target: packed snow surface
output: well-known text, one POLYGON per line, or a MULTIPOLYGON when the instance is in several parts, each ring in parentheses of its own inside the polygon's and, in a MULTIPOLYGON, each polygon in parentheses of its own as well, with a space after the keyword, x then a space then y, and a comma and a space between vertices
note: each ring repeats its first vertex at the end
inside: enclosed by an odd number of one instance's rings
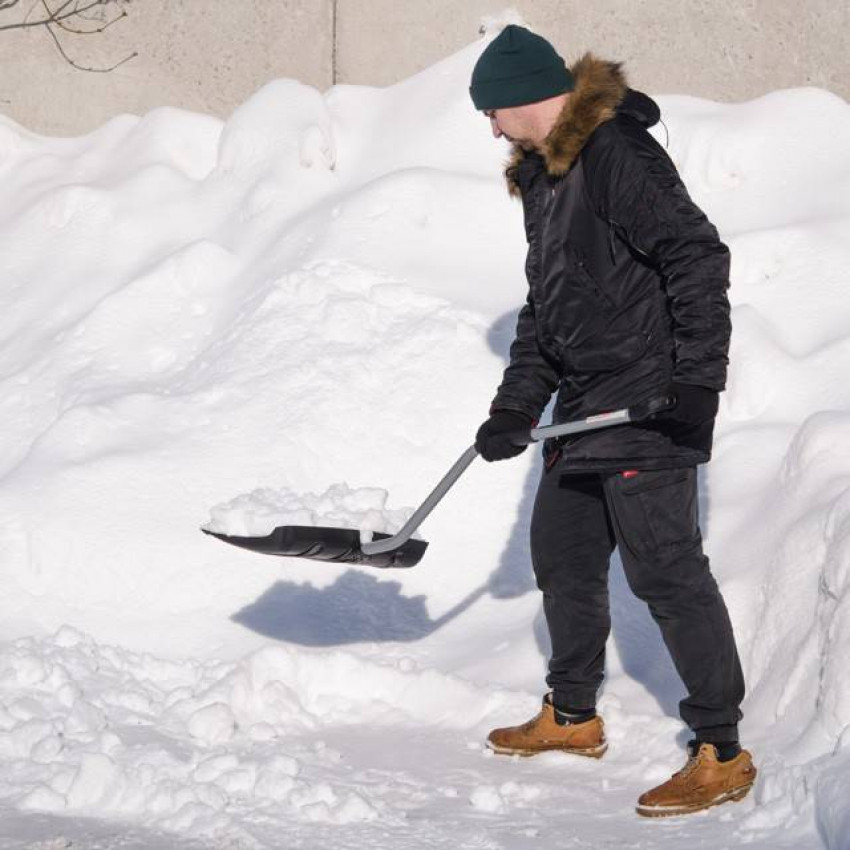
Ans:
POLYGON ((729 387, 722 398, 713 462, 702 473, 702 525, 711 562, 730 609, 749 685, 741 733, 761 772, 748 799, 701 815, 655 823, 634 816, 636 796, 681 766, 687 733, 676 715, 682 689, 649 615, 628 591, 616 560, 611 575, 612 635, 600 707, 612 747, 600 762, 550 754, 522 762, 494 756, 481 746, 489 727, 527 720, 540 704, 548 645, 527 551, 528 520, 540 464, 535 450, 505 464, 474 463, 422 527, 429 553, 413 571, 387 571, 251 555, 200 534, 205 516, 226 533, 260 534, 289 521, 394 530, 420 501, 471 441, 498 384, 525 287, 521 212, 499 177, 506 151, 468 101, 468 76, 483 41, 388 89, 336 86, 324 94, 289 79, 270 82, 224 121, 172 109, 116 118, 85 137, 40 138, 0 116, 0 402, 4 433, 0 483, 0 847, 276 848, 293 847, 599 848, 850 848, 850 298, 850 112, 844 100, 817 88, 780 91, 741 105, 660 96, 665 125, 653 130, 732 250, 733 338, 729 387))

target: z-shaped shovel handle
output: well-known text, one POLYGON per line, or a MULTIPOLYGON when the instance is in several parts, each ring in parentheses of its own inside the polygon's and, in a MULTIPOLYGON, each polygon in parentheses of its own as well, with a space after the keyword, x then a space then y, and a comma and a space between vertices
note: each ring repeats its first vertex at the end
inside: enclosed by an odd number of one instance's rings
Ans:
MULTIPOLYGON (((620 410, 594 415, 581 420, 531 429, 517 433, 513 439, 516 445, 525 445, 546 439, 584 432, 647 419, 674 407, 677 400, 672 397, 662 397, 620 410)), ((361 551, 367 555, 386 553, 398 548, 409 539, 478 455, 476 448, 472 445, 458 459, 397 534, 391 537, 361 544, 361 551)))

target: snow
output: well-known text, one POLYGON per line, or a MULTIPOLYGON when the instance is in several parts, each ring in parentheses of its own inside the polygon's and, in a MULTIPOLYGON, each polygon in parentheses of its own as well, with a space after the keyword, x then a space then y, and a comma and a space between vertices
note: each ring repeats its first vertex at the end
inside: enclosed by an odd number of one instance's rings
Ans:
POLYGON ((361 541, 371 540, 373 532, 395 534, 409 518, 414 509, 387 510, 386 506, 388 495, 387 491, 380 488, 350 488, 345 483, 332 485, 324 494, 297 494, 288 488, 255 490, 210 509, 211 518, 203 527, 209 531, 230 536, 266 536, 279 526, 287 525, 340 527, 361 530, 361 541))
MULTIPOLYGON (((611 579, 613 629, 601 706, 611 747, 601 761, 549 754, 526 760, 493 756, 482 744, 489 728, 525 720, 539 707, 548 645, 527 551, 528 520, 540 463, 534 450, 507 464, 474 463, 422 527, 429 553, 414 570, 389 571, 252 555, 199 533, 205 520, 227 533, 260 534, 287 522, 394 531, 471 442, 500 378, 524 290, 522 214, 498 176, 506 152, 468 102, 468 77, 482 41, 386 90, 340 85, 323 94, 292 80, 273 80, 224 121, 166 107, 140 117, 120 115, 86 137, 42 138, 0 116, 0 402, 4 433, 0 480, 0 847, 275 847, 279 846, 521 848, 540 846, 850 848, 850 442, 850 301, 845 297, 850 256, 850 113, 840 97, 812 88, 774 92, 748 103, 722 104, 680 96, 659 97, 666 126, 653 130, 732 249, 733 346, 729 388, 722 398, 714 461, 702 471, 702 530, 733 621, 749 685, 742 734, 761 772, 754 792, 744 801, 689 818, 647 823, 633 815, 637 795, 681 766, 687 733, 676 715, 682 689, 647 611, 630 595, 616 560, 611 579)), ((484 22, 489 35, 508 19, 484 22)))

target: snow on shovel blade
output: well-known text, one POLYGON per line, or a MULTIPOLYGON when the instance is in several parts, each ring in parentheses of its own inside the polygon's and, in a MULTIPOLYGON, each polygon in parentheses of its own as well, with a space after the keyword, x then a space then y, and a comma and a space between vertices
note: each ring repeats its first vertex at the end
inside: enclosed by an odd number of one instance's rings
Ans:
MULTIPOLYGON (((278 526, 268 536, 258 537, 232 536, 203 529, 204 533, 235 546, 260 553, 290 557, 301 557, 336 563, 353 563, 382 568, 406 568, 415 566, 422 558, 429 543, 419 539, 409 539, 397 548, 385 553, 367 555, 361 550, 359 530, 327 527, 305 526, 278 526)), ((375 532, 373 540, 387 539, 390 535, 375 532)))

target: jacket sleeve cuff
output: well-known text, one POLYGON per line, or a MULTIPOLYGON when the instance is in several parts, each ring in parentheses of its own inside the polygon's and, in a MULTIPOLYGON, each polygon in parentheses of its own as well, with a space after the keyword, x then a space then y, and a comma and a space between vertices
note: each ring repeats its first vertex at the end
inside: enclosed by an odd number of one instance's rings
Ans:
POLYGON ((531 427, 535 427, 538 425, 539 419, 530 415, 527 411, 522 409, 503 404, 499 404, 494 402, 489 409, 489 416, 497 412, 508 412, 520 415, 528 419, 531 423, 531 427))

